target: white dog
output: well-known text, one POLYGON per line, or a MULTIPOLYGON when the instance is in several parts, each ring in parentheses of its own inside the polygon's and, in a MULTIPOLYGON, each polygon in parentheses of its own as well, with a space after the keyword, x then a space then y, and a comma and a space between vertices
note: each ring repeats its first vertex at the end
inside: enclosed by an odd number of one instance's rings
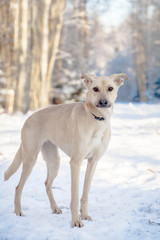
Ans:
POLYGON ((119 74, 115 74, 108 77, 96 77, 95 75, 87 74, 83 74, 81 78, 88 91, 86 95, 86 102, 82 103, 62 104, 45 108, 36 112, 27 119, 22 129, 21 136, 21 144, 13 162, 4 175, 5 180, 8 180, 11 175, 15 173, 21 164, 23 163, 21 178, 15 192, 15 211, 16 215, 21 216, 23 215, 21 208, 21 196, 24 185, 32 170, 36 162, 37 156, 40 150, 41 150, 47 166, 47 178, 45 182, 47 194, 49 198, 51 208, 54 213, 62 213, 56 203, 52 193, 52 184, 58 172, 60 160, 58 152, 58 148, 62 149, 70 158, 71 176, 71 202, 70 206, 72 215, 72 226, 82 227, 83 225, 81 219, 91 220, 91 218, 88 214, 87 203, 88 205, 88 195, 93 175, 98 161, 102 156, 106 150, 110 140, 111 135, 110 120, 113 110, 113 105, 117 96, 118 88, 124 83, 124 78, 128 79, 127 75, 123 73, 119 74), (88 159, 88 163, 84 183, 83 193, 81 199, 80 216, 79 213, 79 183, 80 167, 83 159, 88 159))

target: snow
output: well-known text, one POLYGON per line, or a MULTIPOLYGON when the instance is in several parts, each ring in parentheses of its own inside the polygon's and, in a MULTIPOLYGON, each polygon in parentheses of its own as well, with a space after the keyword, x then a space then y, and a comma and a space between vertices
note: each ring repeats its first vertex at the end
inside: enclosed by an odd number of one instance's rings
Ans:
MULTIPOLYGON (((61 151, 61 165, 59 173, 54 183, 53 191, 57 202, 63 213, 59 215, 52 214, 47 196, 45 192, 44 182, 46 177, 46 167, 40 154, 36 165, 24 188, 22 196, 22 210, 25 215, 24 217, 18 217, 13 213, 14 205, 14 193, 20 177, 21 168, 6 182, 3 181, 3 174, 10 164, 18 148, 20 141, 20 130, 24 122, 28 115, 24 115, 18 114, 11 116, 4 114, 0 114, 0 240, 32 240, 92 240, 112 240, 116 239, 121 240, 147 240, 149 239, 160 240, 160 105, 148 104, 116 104, 111 122, 112 128, 112 138, 108 149, 98 164, 91 188, 89 199, 89 213, 94 221, 83 221, 84 227, 79 229, 77 228, 71 228, 70 201, 70 177, 69 158, 61 151)), ((83 181, 86 165, 86 161, 84 161, 81 171, 80 188, 80 192, 82 192, 83 181)))

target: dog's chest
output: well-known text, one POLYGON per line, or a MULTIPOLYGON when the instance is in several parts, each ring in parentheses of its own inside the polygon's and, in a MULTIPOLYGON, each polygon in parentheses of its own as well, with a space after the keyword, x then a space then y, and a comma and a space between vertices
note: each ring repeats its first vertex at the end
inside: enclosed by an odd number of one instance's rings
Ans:
POLYGON ((102 153, 103 154, 106 149, 108 145, 108 143, 110 139, 110 129, 105 129, 107 130, 96 130, 94 131, 90 140, 88 144, 87 152, 86 157, 87 158, 89 158, 96 154, 97 155, 98 153, 102 153))
POLYGON ((95 131, 92 136, 91 141, 91 145, 97 145, 101 144, 102 140, 104 136, 104 131, 95 131))

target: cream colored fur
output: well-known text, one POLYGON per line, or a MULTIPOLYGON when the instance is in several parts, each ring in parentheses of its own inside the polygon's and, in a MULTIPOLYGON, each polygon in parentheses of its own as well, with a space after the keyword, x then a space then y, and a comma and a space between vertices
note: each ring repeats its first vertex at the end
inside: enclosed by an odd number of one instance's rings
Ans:
POLYGON ((123 73, 119 74, 115 74, 108 77, 96 77, 95 75, 83 74, 81 78, 88 91, 86 95, 86 103, 76 103, 51 106, 36 112, 27 119, 22 129, 21 136, 21 144, 13 162, 4 175, 5 180, 8 180, 11 175, 18 169, 21 163, 23 163, 21 178, 15 192, 15 211, 16 215, 21 216, 23 215, 21 208, 21 196, 24 185, 32 170, 36 162, 37 156, 40 150, 41 150, 47 166, 47 178, 45 182, 46 190, 50 203, 51 208, 54 213, 62 213, 55 201, 52 192, 52 184, 58 172, 60 159, 58 152, 58 147, 62 150, 70 157, 71 179, 71 203, 70 205, 72 217, 72 227, 76 226, 79 227, 83 226, 81 219, 91 220, 91 218, 88 214, 87 203, 88 205, 88 195, 91 183, 96 167, 98 161, 107 149, 111 135, 110 124, 110 120, 113 110, 113 105, 116 99, 119 86, 123 84, 124 78, 128 79, 127 75, 123 73), (81 200, 80 215, 79 212, 79 181, 80 169, 83 159, 88 159, 88 163, 84 182, 84 186, 81 200), (99 120, 95 118, 95 116, 105 118, 105 120, 99 120), (104 106, 100 105, 101 100, 106 101, 104 106))

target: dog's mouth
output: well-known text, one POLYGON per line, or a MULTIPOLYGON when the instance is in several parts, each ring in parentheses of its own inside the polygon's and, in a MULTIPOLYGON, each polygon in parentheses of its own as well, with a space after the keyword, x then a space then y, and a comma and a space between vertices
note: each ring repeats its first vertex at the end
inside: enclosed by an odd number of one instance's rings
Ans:
POLYGON ((96 107, 99 108, 109 108, 113 105, 111 104, 103 105, 97 104, 96 107))

